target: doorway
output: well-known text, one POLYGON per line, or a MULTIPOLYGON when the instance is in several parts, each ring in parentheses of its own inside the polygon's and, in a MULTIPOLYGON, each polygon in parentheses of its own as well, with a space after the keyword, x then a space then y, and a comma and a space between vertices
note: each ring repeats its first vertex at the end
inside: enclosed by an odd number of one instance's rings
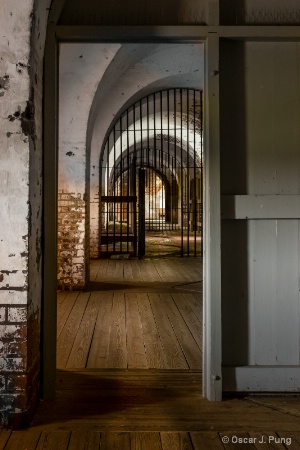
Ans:
POLYGON ((59 180, 58 189, 58 263, 59 271, 57 364, 59 369, 143 368, 200 370, 202 366, 202 203, 203 100, 199 71, 203 71, 203 45, 176 44, 136 45, 66 45, 61 47, 60 82, 59 180), (90 179, 94 212, 97 204, 99 221, 98 238, 99 257, 90 260, 91 271, 89 283, 85 293, 78 293, 87 265, 85 250, 87 239, 83 232, 89 222, 94 247, 95 243, 94 223, 90 222, 82 189, 90 179), (98 150, 98 165, 91 163, 84 171, 82 137, 85 130, 82 125, 88 112, 90 120, 91 161, 95 161, 98 150), (147 73, 148 95, 143 95, 144 89, 134 92, 132 84, 144 81, 146 71, 155 71, 150 80, 147 73), (96 93, 88 86, 80 87, 81 78, 88 79, 94 75, 100 79, 96 93), (98 134, 104 120, 103 113, 114 117, 107 131, 98 134), (115 83, 109 80, 111 93, 107 93, 108 77, 116 77, 115 83), (122 96, 129 98, 125 104, 120 97, 120 86, 123 82, 122 96), (175 86, 156 90, 155 86, 176 84, 175 86), (103 73, 102 78, 95 69, 96 62, 103 73), (99 173, 99 186, 95 196, 96 180, 99 173), (173 62, 175 54, 179 57, 177 63, 173 62), (70 81, 70 72, 76 78, 70 81), (94 57, 98 49, 98 60, 94 57))
MULTIPOLYGON (((51 102, 50 99, 49 92, 55 92, 55 83, 50 82, 48 85, 48 91, 46 96, 48 99, 48 105, 49 107, 49 103, 54 104, 55 104, 55 96, 51 97, 51 102)), ((56 137, 53 133, 51 138, 49 132, 52 127, 53 124, 54 126, 54 122, 50 123, 46 133, 46 137, 47 135, 49 136, 49 140, 46 147, 49 149, 54 141, 52 137, 56 137)), ((46 367, 48 363, 48 367, 52 366, 51 365, 51 361, 49 360, 49 352, 45 351, 44 355, 45 357, 45 367, 46 367)), ((51 386, 51 381, 48 376, 48 380, 50 381, 50 385, 46 386, 44 383, 45 389, 44 387, 44 392, 48 391, 49 392, 51 391, 53 384, 51 386)), ((52 162, 54 161, 51 154, 47 152, 47 161, 50 161, 50 165, 52 168, 52 162)), ((213 66, 215 61, 212 59, 208 62, 206 74, 209 69, 209 68, 213 66)), ((52 178, 53 171, 51 170, 52 171, 48 171, 47 182, 48 184, 50 181, 51 176, 52 178)), ((53 309, 47 300, 45 304, 48 309, 47 309, 49 312, 53 309)), ((46 348, 50 349, 49 345, 49 340, 45 338, 45 350, 46 348)), ((48 335, 47 330, 49 331, 49 326, 47 325, 48 326, 44 326, 44 332, 45 336, 48 335)), ((213 171, 210 170, 207 175, 207 179, 205 180, 209 180, 213 171)), ((48 72, 48 78, 53 79, 51 78, 53 75, 53 71, 50 70, 50 72, 48 72)), ((53 56, 53 50, 52 53, 48 54, 48 61, 50 61, 52 56, 53 56)), ((74 155, 72 153, 70 149, 70 152, 66 152, 67 156, 70 157, 74 155)), ((211 91, 210 82, 209 84, 208 82, 208 95, 211 91)), ((46 192, 50 192, 51 189, 49 189, 49 183, 46 192)), ((84 196, 83 197, 79 199, 84 201, 86 200, 84 196)), ((58 33, 56 37, 59 41, 60 38, 58 33)), ((51 211, 51 224, 52 222, 53 215, 51 211)), ((93 167, 92 162, 92 158, 90 158, 91 160, 91 167, 93 167)), ((51 43, 49 39, 49 47, 51 47, 51 43)), ((48 198, 48 194, 45 194, 45 198, 48 198)), ((53 37, 55 36, 51 37, 52 41, 52 43, 54 42, 53 37)), ((53 354, 52 350, 51 349, 50 353, 53 354)), ((79 54, 78 58, 82 57, 79 54)), ((49 69, 52 66, 48 65, 49 69)), ((52 296, 50 296, 46 295, 47 298, 52 296)), ((92 219, 91 215, 89 219, 92 219)), ((160 92, 158 91, 155 89, 156 92, 160 92)), ((178 86, 178 83, 175 84, 178 86)), ((49 214, 46 215, 49 217, 49 214)), ((48 263, 47 261, 47 265, 49 265, 48 263)), ((51 335, 54 333, 50 333, 51 335)), ((54 47, 52 48, 55 48, 55 44, 54 47)), ((49 228, 48 224, 47 227, 49 228)), ((179 89, 181 89, 180 86, 179 89)), ((77 198, 79 198, 78 195, 77 198)), ((46 221, 46 216, 45 219, 46 221)))

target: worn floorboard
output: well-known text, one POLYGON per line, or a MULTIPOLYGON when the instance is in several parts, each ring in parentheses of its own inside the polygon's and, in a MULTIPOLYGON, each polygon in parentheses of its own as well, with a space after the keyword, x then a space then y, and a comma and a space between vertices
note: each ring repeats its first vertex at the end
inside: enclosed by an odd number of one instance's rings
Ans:
POLYGON ((93 280, 90 291, 83 293, 58 293, 58 324, 57 365, 58 369, 99 368, 115 368, 200 369, 202 365, 202 295, 201 290, 189 292, 181 289, 181 285, 189 289, 191 280, 195 282, 202 278, 202 261, 199 257, 167 260, 105 260, 92 262, 93 280))
MULTIPOLYGON (((297 434, 293 438, 294 446, 298 445, 300 422, 299 416, 277 410, 273 405, 272 409, 262 404, 253 403, 250 396, 240 399, 226 399, 221 403, 210 402, 202 397, 201 371, 176 370, 130 370, 92 369, 94 370, 58 371, 57 378, 57 397, 55 401, 42 402, 34 419, 31 430, 47 432, 54 430, 85 432, 89 430, 98 431, 157 432, 177 432, 174 436, 164 436, 165 448, 172 439, 187 442, 179 433, 190 432, 219 431, 221 438, 229 436, 232 448, 236 448, 235 436, 249 440, 251 433, 257 433, 257 442, 265 434, 269 440, 275 432, 282 433, 282 439, 297 434)), ((192 434, 188 438, 195 448, 203 448, 196 443, 211 438, 207 435, 200 436, 192 434)), ((294 409, 300 408, 299 398, 297 408, 294 401, 294 409)), ((290 398, 286 398, 287 406, 290 398)))
MULTIPOLYGON (((0 450, 125 450, 222 450, 226 449, 249 450, 300 450, 299 435, 292 432, 255 432, 229 431, 225 432, 209 431, 194 432, 170 431, 166 432, 132 431, 98 431, 86 429, 76 430, 56 430, 38 431, 29 429, 22 431, 13 431, 3 447, 0 442, 0 450)), ((3 433, 0 431, 0 439, 3 433)))

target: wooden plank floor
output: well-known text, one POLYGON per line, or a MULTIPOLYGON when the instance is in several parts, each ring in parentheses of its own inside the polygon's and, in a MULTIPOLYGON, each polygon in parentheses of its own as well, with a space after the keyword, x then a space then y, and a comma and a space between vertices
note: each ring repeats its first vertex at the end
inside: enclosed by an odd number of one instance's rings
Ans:
POLYGON ((62 291, 58 293, 57 358, 57 368, 62 369, 96 368, 165 369, 173 369, 200 370, 202 366, 202 301, 201 282, 202 278, 201 259, 190 258, 178 259, 165 260, 108 260, 92 262, 91 277, 93 281, 89 292, 79 293, 62 291))
POLYGON ((268 397, 255 397, 247 396, 242 399, 226 399, 222 402, 210 402, 202 397, 202 376, 200 371, 140 370, 101 370, 57 371, 57 397, 55 401, 42 402, 32 424, 34 429, 48 430, 59 429, 84 431, 88 428, 99 431, 150 431, 154 432, 171 431, 207 431, 212 430, 225 433, 229 430, 252 432, 280 431, 289 432, 300 431, 300 398, 278 398, 270 404, 268 397))
POLYGON ((114 259, 91 261, 91 286, 92 290, 106 290, 114 288, 119 289, 125 288, 133 290, 136 289, 140 290, 145 288, 150 289, 160 289, 171 286, 176 287, 192 283, 198 283, 202 281, 202 258, 187 257, 183 258, 162 259, 126 260, 112 260, 114 259))
POLYGON ((281 450, 288 449, 295 450, 300 448, 300 433, 257 433, 235 432, 220 433, 212 431, 204 432, 114 432, 84 431, 69 431, 63 430, 46 432, 33 430, 35 431, 20 431, 16 432, 6 431, 0 432, 0 450, 47 450, 153 450, 227 450, 238 449, 260 450, 275 449, 281 450))
POLYGON ((58 296, 58 352, 57 395, 55 400, 41 402, 30 428, 20 431, 0 430, 0 450, 82 450, 200 450, 221 449, 235 450, 300 449, 300 397, 247 397, 230 399, 217 403, 207 401, 202 395, 201 353, 202 345, 201 260, 191 259, 164 261, 108 261, 92 262, 92 281, 89 292, 60 292, 58 296))

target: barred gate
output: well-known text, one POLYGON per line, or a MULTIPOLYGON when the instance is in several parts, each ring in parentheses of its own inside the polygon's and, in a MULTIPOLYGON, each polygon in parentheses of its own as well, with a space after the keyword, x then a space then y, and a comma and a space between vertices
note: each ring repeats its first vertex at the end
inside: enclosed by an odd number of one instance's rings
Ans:
POLYGON ((178 88, 159 91, 145 97, 127 109, 114 123, 109 132, 101 153, 100 170, 100 230, 99 249, 100 257, 119 254, 125 254, 140 258, 151 256, 150 248, 156 237, 160 237, 171 242, 173 247, 167 255, 174 256, 202 256, 202 233, 203 167, 202 163, 203 143, 203 106, 202 91, 178 88))

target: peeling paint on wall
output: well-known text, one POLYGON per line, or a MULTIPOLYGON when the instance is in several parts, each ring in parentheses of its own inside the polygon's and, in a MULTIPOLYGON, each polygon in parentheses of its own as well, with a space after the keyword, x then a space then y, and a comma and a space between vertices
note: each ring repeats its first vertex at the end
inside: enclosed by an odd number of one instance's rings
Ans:
POLYGON ((0 97, 3 97, 5 95, 5 91, 7 91, 9 89, 10 85, 9 79, 9 75, 5 75, 2 77, 0 77, 0 97))
POLYGON ((34 118, 35 114, 35 110, 33 98, 33 94, 32 93, 32 98, 28 101, 24 112, 23 111, 20 118, 21 122, 21 125, 22 131, 25 136, 29 136, 33 138, 34 140, 35 134, 35 123, 34 118))
POLYGON ((43 63, 47 16, 51 0, 35 0, 20 3, 16 0, 1 0, 1 8, 0 27, 2 36, 0 66, 0 103, 1 161, 0 184, 0 252, 1 256, 0 279, 0 353, 1 366, 0 387, 1 392, 0 409, 0 427, 4 425, 25 425, 38 400, 40 369, 40 316, 41 294, 41 262, 42 158, 42 130, 43 63))

